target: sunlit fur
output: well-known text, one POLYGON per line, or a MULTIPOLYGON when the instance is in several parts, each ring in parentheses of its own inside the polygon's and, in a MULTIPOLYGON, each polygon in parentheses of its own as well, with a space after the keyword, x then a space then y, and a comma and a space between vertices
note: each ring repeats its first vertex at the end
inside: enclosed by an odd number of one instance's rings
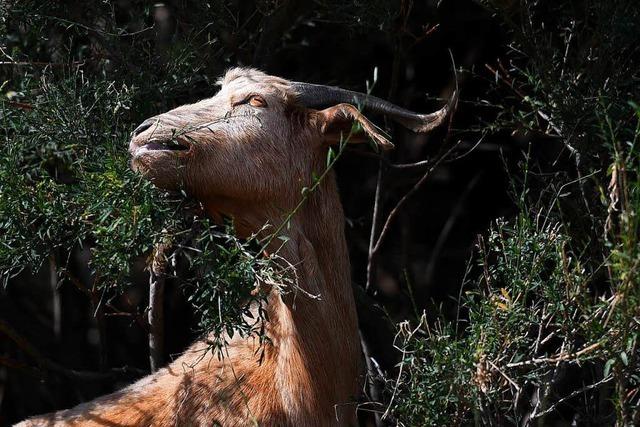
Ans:
MULTIPOLYGON (((183 355, 163 369, 122 390, 68 410, 31 419, 20 425, 151 426, 225 425, 322 426, 355 424, 355 407, 362 383, 361 355, 354 302, 350 282, 349 260, 343 230, 344 219, 333 173, 330 173, 293 219, 285 233, 290 239, 278 253, 296 268, 299 289, 283 296, 273 289, 268 299, 266 331, 271 341, 265 345, 264 358, 260 363, 257 342, 237 338, 232 341, 223 360, 206 351, 207 345, 197 341, 183 355)), ((343 104, 321 111, 310 110, 297 105, 288 81, 251 69, 231 69, 220 82, 222 88, 214 97, 155 116, 154 125, 133 138, 130 144, 133 167, 164 188, 181 188, 198 198, 212 217, 233 217, 239 233, 247 235, 258 230, 266 223, 278 225, 300 200, 302 187, 311 185, 313 173, 320 174, 325 168, 328 143, 335 142, 337 129, 346 122, 359 121, 374 140, 384 145, 388 143, 354 107, 343 104), (185 151, 149 151, 140 147, 152 140, 165 140, 172 137, 179 139, 190 148, 185 151), (242 102, 252 95, 260 95, 268 105, 259 108, 242 102)))

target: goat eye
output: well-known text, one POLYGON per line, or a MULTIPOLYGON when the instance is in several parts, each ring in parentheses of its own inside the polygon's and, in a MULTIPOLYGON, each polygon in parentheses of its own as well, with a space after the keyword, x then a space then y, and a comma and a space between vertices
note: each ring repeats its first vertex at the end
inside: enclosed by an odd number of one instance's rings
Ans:
POLYGON ((248 102, 251 106, 256 107, 266 107, 266 105, 267 105, 265 101, 261 96, 257 95, 254 95, 250 97, 248 102))

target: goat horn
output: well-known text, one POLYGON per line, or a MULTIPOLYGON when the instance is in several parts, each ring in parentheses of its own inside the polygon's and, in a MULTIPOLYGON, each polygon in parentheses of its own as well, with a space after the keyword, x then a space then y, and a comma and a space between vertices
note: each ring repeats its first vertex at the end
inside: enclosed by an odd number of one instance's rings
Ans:
POLYGON ((398 106, 390 102, 374 96, 337 87, 300 82, 292 82, 292 88, 298 93, 297 100, 301 105, 312 108, 321 108, 340 103, 353 103, 373 112, 384 114, 405 127, 419 133, 428 132, 442 124, 446 118, 455 107, 458 99, 458 90, 455 91, 445 106, 435 112, 428 114, 419 114, 398 106))

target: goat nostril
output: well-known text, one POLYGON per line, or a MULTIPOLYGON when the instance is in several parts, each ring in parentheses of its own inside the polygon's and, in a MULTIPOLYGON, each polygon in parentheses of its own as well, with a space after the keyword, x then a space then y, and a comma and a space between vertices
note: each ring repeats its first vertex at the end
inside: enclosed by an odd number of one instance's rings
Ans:
POLYGON ((150 119, 146 120, 141 124, 133 131, 133 135, 134 137, 138 135, 151 127, 158 120, 153 119, 150 119))

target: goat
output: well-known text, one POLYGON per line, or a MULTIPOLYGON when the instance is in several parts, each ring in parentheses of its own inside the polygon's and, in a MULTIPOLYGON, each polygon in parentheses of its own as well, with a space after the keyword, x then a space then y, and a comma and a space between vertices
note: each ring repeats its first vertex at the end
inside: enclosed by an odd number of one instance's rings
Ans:
MULTIPOLYGON (((270 341, 260 344, 251 339, 233 338, 222 359, 201 356, 209 349, 204 341, 193 344, 183 355, 166 367, 124 389, 70 409, 26 420, 21 426, 57 425, 64 426, 146 426, 201 425, 339 426, 356 424, 355 411, 362 379, 361 354, 355 305, 350 282, 350 265, 344 233, 344 218, 333 172, 329 173, 292 220, 286 232, 289 239, 279 250, 279 255, 295 268, 298 285, 304 292, 296 297, 273 290, 267 296, 265 329, 270 341), (257 350, 259 345, 265 346, 260 362, 257 350), (306 297, 319 294, 319 299, 306 297)), ((246 236, 263 229, 264 224, 280 224, 301 199, 301 187, 312 185, 313 173, 324 171, 328 147, 339 142, 342 132, 348 132, 354 122, 359 123, 363 132, 351 138, 349 142, 364 142, 367 136, 384 149, 393 146, 352 103, 377 113, 383 113, 416 132, 427 132, 442 123, 452 107, 452 101, 434 114, 419 115, 372 96, 333 87, 294 82, 246 68, 234 68, 219 81, 221 88, 215 96, 148 119, 135 129, 129 147, 133 167, 165 190, 183 188, 200 201, 211 218, 232 217, 238 234, 246 236)))

